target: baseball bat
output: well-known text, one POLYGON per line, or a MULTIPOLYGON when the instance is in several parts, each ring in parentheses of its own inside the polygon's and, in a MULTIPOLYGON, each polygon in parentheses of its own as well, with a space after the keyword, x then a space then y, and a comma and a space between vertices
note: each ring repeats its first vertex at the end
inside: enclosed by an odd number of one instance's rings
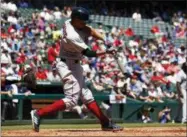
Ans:
POLYGON ((117 51, 114 55, 114 59, 115 59, 118 65, 121 72, 125 75, 126 73, 124 66, 120 61, 118 57, 117 51))

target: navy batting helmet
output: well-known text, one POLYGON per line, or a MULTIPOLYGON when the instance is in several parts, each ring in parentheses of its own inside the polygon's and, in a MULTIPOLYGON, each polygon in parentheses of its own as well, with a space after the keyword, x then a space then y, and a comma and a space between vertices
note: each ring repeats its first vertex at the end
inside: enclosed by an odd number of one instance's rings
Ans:
POLYGON ((77 18, 84 21, 89 21, 89 11, 84 8, 80 7, 75 7, 77 8, 73 8, 71 16, 71 18, 77 18))

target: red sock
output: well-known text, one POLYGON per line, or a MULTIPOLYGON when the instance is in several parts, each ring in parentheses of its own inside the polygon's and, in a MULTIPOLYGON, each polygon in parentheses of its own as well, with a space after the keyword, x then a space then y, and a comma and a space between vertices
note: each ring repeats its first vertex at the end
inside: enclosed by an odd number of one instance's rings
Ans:
POLYGON ((103 113, 96 102, 97 101, 94 101, 92 102, 88 104, 87 103, 87 108, 99 119, 101 124, 104 124, 109 123, 109 120, 103 113))
POLYGON ((66 107, 64 101, 63 100, 59 100, 57 101, 52 104, 38 110, 37 113, 40 117, 47 115, 47 114, 56 112, 60 110, 65 110, 66 107))

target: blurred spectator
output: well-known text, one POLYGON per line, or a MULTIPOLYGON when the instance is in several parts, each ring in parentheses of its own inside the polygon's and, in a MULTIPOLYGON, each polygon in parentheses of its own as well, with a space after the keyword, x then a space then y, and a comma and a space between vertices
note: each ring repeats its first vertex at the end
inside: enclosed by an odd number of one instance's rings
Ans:
POLYGON ((142 85, 140 81, 138 80, 136 75, 133 75, 130 80, 130 81, 127 85, 127 87, 128 95, 135 99, 138 99, 140 94, 141 93, 143 89, 142 90, 142 85))
POLYGON ((178 22, 178 18, 176 13, 174 13, 172 19, 173 24, 176 24, 178 22))
POLYGON ((121 41, 119 37, 114 37, 114 39, 113 46, 117 48, 122 47, 124 43, 123 43, 122 39, 121 41))
POLYGON ((15 3, 12 1, 10 1, 7 5, 7 9, 15 12, 16 10, 17 12, 17 7, 15 3))
POLYGON ((143 123, 148 123, 152 122, 151 115, 150 114, 154 112, 154 108, 150 106, 144 105, 140 108, 140 110, 138 114, 139 119, 140 118, 143 123))
POLYGON ((118 75, 119 79, 120 78, 117 83, 118 93, 122 93, 122 90, 125 90, 123 89, 125 84, 126 84, 126 82, 124 74, 120 73, 118 75))
POLYGON ((171 109, 167 106, 166 106, 162 109, 164 110, 161 110, 158 114, 158 119, 160 123, 164 124, 165 123, 169 123, 167 122, 171 121, 171 115, 170 117, 171 109))
POLYGON ((42 17, 38 16, 37 22, 37 26, 39 29, 41 34, 42 31, 44 31, 45 27, 45 19, 42 17))
POLYGON ((0 8, 1 7, 2 10, 6 10, 7 8, 7 3, 3 0, 1 2, 0 8))
POLYGON ((59 20, 60 19, 62 18, 62 13, 60 12, 58 7, 55 7, 55 12, 53 13, 55 17, 55 19, 59 20))
POLYGON ((48 80, 47 79, 47 75, 45 71, 42 67, 43 66, 38 66, 38 69, 36 73, 36 79, 40 81, 48 80))
POLYGON ((18 4, 20 8, 28 8, 29 6, 29 5, 25 0, 21 0, 18 4))
POLYGON ((4 72, 6 76, 10 76, 15 74, 12 67, 10 63, 6 63, 4 62, 0 64, 2 65, 1 68, 2 72, 4 72))
POLYGON ((67 7, 65 6, 62 14, 63 16, 69 18, 70 17, 72 12, 71 7, 67 7))
POLYGON ((176 97, 176 91, 174 91, 175 89, 174 88, 174 84, 170 83, 169 83, 164 86, 165 88, 163 90, 164 95, 168 98, 171 99, 175 99, 176 97))
POLYGON ((148 88, 148 92, 149 98, 152 102, 159 101, 157 102, 163 103, 163 99, 162 101, 161 98, 158 93, 153 84, 150 84, 148 88))
POLYGON ((47 80, 51 81, 52 82, 60 82, 61 80, 57 72, 56 68, 54 68, 53 67, 52 72, 48 72, 47 75, 47 80))
MULTIPOLYGON (((26 37, 30 40, 34 38, 34 35, 31 28, 29 28, 27 34, 26 32, 26 37)), ((31 44, 31 42, 29 40, 29 44, 31 44)))
POLYGON ((27 51, 23 48, 20 48, 19 52, 18 53, 18 57, 17 55, 16 61, 18 64, 22 64, 23 63, 27 60, 27 56, 26 55, 27 51))
POLYGON ((32 20, 35 21, 38 19, 39 15, 39 13, 37 11, 36 9, 36 11, 32 13, 32 20))
POLYGON ((10 23, 17 24, 18 23, 18 19, 16 18, 15 13, 11 11, 10 13, 9 11, 9 15, 7 21, 10 23))
POLYGON ((46 46, 46 41, 44 40, 44 36, 40 36, 40 40, 37 41, 37 48, 42 49, 44 49, 45 44, 46 46))
POLYGON ((138 8, 137 10, 136 8, 136 12, 133 13, 132 18, 134 21, 141 21, 141 15, 138 8))
POLYGON ((1 64, 12 64, 12 59, 7 49, 2 48, 1 60, 1 64))
POLYGON ((56 49, 56 44, 54 43, 52 43, 52 46, 48 48, 48 63, 51 64, 55 61, 57 56, 58 56, 58 53, 56 49))
POLYGON ((124 33, 127 37, 131 37, 135 35, 133 29, 130 27, 126 29, 124 33))
POLYGON ((58 27, 54 25, 52 28, 52 37, 54 41, 59 40, 59 37, 60 39, 62 35, 62 31, 56 28, 58 27))
POLYGON ((68 7, 67 10, 67 17, 70 17, 72 12, 72 11, 71 7, 68 7))
POLYGON ((111 32, 114 36, 118 36, 118 35, 120 32, 120 30, 118 26, 114 26, 111 30, 111 32))
POLYGON ((51 11, 45 7, 44 7, 43 11, 40 13, 41 14, 39 15, 47 21, 53 20, 54 19, 52 13, 51 15, 51 11))

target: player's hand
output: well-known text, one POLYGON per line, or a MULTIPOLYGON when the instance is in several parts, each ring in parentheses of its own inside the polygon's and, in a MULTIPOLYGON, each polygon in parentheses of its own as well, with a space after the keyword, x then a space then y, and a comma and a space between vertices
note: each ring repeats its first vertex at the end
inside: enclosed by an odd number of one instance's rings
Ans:
POLYGON ((27 91, 27 93, 26 91, 24 95, 27 96, 32 95, 32 92, 31 91, 27 91))
POLYGON ((11 91, 8 91, 7 95, 10 97, 12 97, 13 96, 11 91))
POLYGON ((125 97, 122 95, 116 95, 115 98, 116 96, 116 100, 121 100, 125 97))

